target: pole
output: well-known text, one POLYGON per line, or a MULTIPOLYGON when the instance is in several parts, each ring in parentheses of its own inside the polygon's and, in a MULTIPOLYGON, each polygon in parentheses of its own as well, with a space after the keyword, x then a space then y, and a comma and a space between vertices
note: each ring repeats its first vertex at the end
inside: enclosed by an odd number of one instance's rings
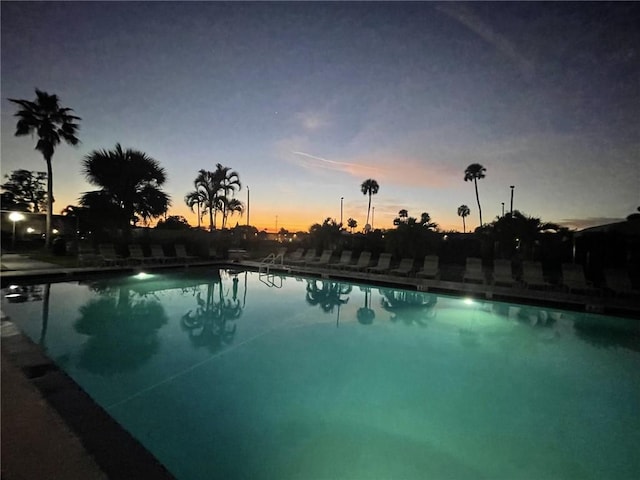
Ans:
POLYGON ((371 231, 373 231, 374 230, 373 225, 374 225, 374 221, 375 207, 372 207, 371 225, 371 231))
POLYGON ((502 217, 504 217, 504 209, 505 203, 503 202, 501 202, 502 208, 502 217))
POLYGON ((341 197, 340 206, 340 224, 342 227, 343 223, 343 201, 344 197, 341 197))
POLYGON ((247 226, 251 225, 250 224, 250 191, 248 185, 247 187, 247 226))
POLYGON ((275 223, 275 231, 277 235, 278 232, 278 217, 276 214, 275 223))
POLYGON ((16 226, 16 222, 17 221, 13 220, 13 224, 12 241, 12 250, 15 250, 15 240, 16 232, 15 234, 16 226))
POLYGON ((512 185, 510 186, 511 190, 511 200, 510 211, 510 215, 513 216, 513 205, 514 189, 514 185, 512 185))

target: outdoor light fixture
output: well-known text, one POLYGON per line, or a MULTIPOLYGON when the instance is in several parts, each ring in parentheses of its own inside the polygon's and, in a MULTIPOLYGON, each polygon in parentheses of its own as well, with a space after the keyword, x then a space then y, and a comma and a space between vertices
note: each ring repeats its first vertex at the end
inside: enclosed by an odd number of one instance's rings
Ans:
POLYGON ((35 232, 35 229, 31 227, 28 227, 26 230, 26 232, 30 234, 35 232))
POLYGON ((57 229, 53 229, 52 232, 54 234, 58 234, 59 232, 59 230, 57 229))
POLYGON ((16 248, 15 247, 16 227, 16 223, 25 219, 24 215, 18 212, 11 212, 9 215, 9 220, 12 221, 13 225, 12 232, 12 249, 16 248))

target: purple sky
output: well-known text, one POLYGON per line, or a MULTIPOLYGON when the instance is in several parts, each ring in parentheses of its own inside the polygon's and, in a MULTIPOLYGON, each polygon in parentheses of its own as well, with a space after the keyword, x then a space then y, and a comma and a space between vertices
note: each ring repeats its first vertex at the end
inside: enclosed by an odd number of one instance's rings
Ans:
MULTIPOLYGON (((351 216, 364 226, 367 201, 358 188, 363 180, 374 177, 381 187, 374 199, 376 227, 390 227, 400 208, 417 217, 425 210, 445 229, 463 227, 455 211, 463 203, 472 209, 466 224, 474 229, 479 224, 473 184, 462 180, 468 164, 481 162, 487 169, 487 177, 478 183, 485 222, 501 214, 501 201, 509 208, 509 185, 515 185, 515 208, 543 219, 578 227, 623 219, 640 205, 640 9, 639 3, 442 3, 291 3, 91 2, 37 3, 1 2, 2 33, 2 175, 18 168, 46 169, 30 138, 13 138, 15 108, 6 98, 35 98, 34 87, 57 95, 82 118, 79 148, 60 147, 54 158, 55 212, 76 201, 81 192, 92 190, 80 173, 81 158, 94 149, 113 148, 116 143, 146 151, 166 168, 169 179, 165 189, 174 199, 170 214, 183 214, 195 225, 196 219, 182 202, 200 168, 213 170, 218 162, 236 169, 251 192, 251 223, 261 228, 281 227, 304 230, 328 216, 340 220, 340 197, 344 197, 344 221, 351 216)), ((246 188, 238 196, 246 202, 246 188)))

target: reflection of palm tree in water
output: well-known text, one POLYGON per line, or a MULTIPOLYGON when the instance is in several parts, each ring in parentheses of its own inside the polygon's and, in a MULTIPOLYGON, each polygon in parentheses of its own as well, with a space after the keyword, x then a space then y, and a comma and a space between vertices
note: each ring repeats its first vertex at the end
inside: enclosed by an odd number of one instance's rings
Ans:
POLYGON ((242 308, 237 297, 237 278, 234 278, 232 293, 232 299, 225 299, 221 281, 212 282, 207 285, 206 299, 202 299, 201 292, 197 292, 196 299, 198 305, 195 311, 190 310, 181 318, 181 325, 187 332, 192 343, 198 347, 204 346, 213 352, 218 351, 222 346, 232 343, 236 330, 236 324, 229 322, 240 317, 242 308), (217 302, 215 298, 215 287, 217 283, 219 292, 217 302))
POLYGON ((306 297, 306 302, 313 306, 317 305, 326 313, 332 313, 335 306, 339 306, 348 302, 348 298, 342 300, 341 296, 350 293, 352 288, 350 285, 342 284, 338 282, 322 281, 320 287, 317 280, 307 280, 306 297))
POLYGON ((357 318, 359 323, 366 325, 372 324, 375 317, 375 312, 370 308, 371 304, 371 297, 370 299, 371 287, 360 287, 365 294, 364 306, 358 309, 357 314, 357 318))
POLYGON ((336 305, 338 308, 336 322, 336 326, 339 326, 340 312, 340 307, 348 302, 349 298, 343 299, 340 296, 349 294, 353 288, 349 285, 336 282, 322 281, 319 288, 317 280, 307 280, 306 300, 311 306, 319 305, 322 310, 326 313, 332 313, 336 305))
POLYGON ((159 344, 156 332, 168 321, 163 308, 159 302, 142 298, 133 303, 130 288, 120 287, 117 299, 107 290, 98 300, 92 300, 80 307, 80 317, 74 324, 75 331, 90 337, 80 353, 78 365, 94 373, 108 375, 134 370, 143 364, 157 351, 159 344))
POLYGON ((384 309, 392 313, 390 320, 394 322, 401 319, 405 324, 410 325, 415 323, 421 326, 426 326, 424 320, 435 317, 436 312, 435 308, 437 301, 437 297, 419 292, 389 289, 379 289, 382 295, 381 304, 384 309))

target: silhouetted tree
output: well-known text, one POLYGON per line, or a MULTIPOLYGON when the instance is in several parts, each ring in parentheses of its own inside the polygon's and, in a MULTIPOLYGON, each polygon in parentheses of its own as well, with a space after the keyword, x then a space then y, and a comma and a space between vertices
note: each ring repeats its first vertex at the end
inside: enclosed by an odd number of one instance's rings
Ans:
POLYGON ((349 218, 347 222, 348 227, 351 229, 351 233, 353 233, 353 229, 357 227, 358 224, 356 220, 352 218, 349 218))
POLYGON ((235 198, 228 199, 225 195, 223 202, 225 206, 223 215, 223 219, 222 228, 224 228, 227 222, 227 218, 237 212, 241 217, 244 212, 244 204, 239 200, 235 198))
POLYGON ((161 186, 165 183, 166 179, 165 171, 158 162, 143 152, 131 149, 123 150, 119 143, 113 150, 92 151, 83 159, 83 168, 87 181, 91 184, 102 188, 100 190, 84 193, 81 198, 81 205, 90 207, 100 203, 117 207, 118 226, 127 234, 131 225, 138 214, 146 222, 150 219, 159 217, 166 212, 170 203, 169 196, 161 190, 161 186))
POLYGON ((80 142, 76 135, 79 129, 77 121, 81 118, 71 114, 72 109, 60 106, 60 102, 58 97, 36 89, 36 101, 13 99, 8 100, 22 107, 15 115, 19 119, 16 126, 15 136, 37 135, 38 139, 35 149, 42 153, 47 166, 47 201, 45 246, 50 247, 51 241, 53 205, 54 201, 53 190, 52 158, 56 147, 63 141, 71 145, 76 145, 80 142))
POLYGON ((46 208, 46 192, 45 188, 46 172, 33 172, 28 170, 20 169, 12 172, 8 175, 4 176, 9 180, 0 186, 4 190, 12 195, 12 198, 16 203, 28 205, 28 210, 38 214, 42 208, 46 208))
POLYGON ((462 217, 463 223, 463 233, 466 233, 466 230, 465 217, 469 215, 470 214, 470 210, 468 206, 463 204, 459 207, 458 208, 457 212, 458 216, 462 217))
POLYGON ((195 190, 186 194, 184 198, 185 202, 192 212, 194 212, 193 207, 197 205, 197 219, 198 223, 197 227, 200 228, 201 226, 201 221, 203 213, 201 209, 205 201, 204 195, 201 191, 197 190, 197 184, 195 190))
POLYGON ((482 218, 482 214, 478 191, 477 184, 477 180, 485 177, 486 168, 479 164, 475 163, 469 165, 465 171, 464 181, 469 181, 473 180, 475 188, 475 192, 479 211, 480 225, 481 226, 483 225, 482 218))
POLYGON ((157 229, 174 230, 187 230, 191 229, 191 227, 186 219, 182 216, 177 215, 173 215, 166 218, 166 220, 159 220, 156 226, 157 229))
POLYGON ((369 219, 371 207, 371 196, 377 194, 379 190, 379 185, 376 180, 372 179, 366 179, 361 185, 361 191, 364 195, 368 195, 368 205, 366 225, 369 225, 369 219))

